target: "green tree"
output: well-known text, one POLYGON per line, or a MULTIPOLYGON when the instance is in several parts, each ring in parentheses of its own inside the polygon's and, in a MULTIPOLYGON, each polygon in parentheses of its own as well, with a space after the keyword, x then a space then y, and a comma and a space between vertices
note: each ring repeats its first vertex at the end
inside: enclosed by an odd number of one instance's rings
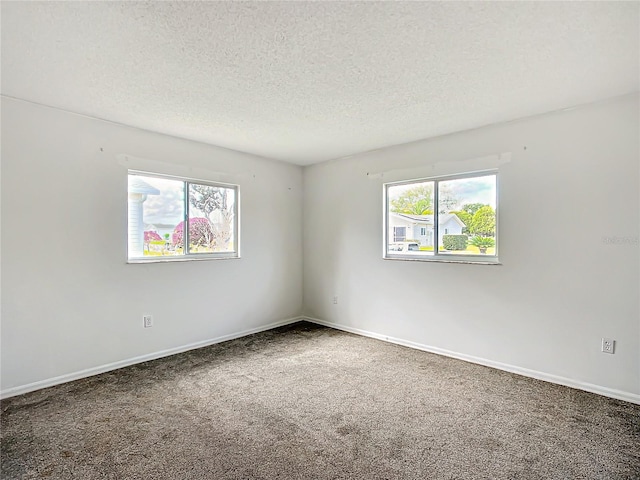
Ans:
POLYGON ((466 204, 461 207, 462 211, 466 212, 472 216, 481 208, 488 205, 480 203, 473 203, 471 204, 466 204))
POLYGON ((398 198, 391 200, 391 212, 400 213, 418 215, 427 215, 433 213, 433 184, 422 184, 411 188, 404 192, 398 198))
POLYGON ((495 236, 496 217, 495 212, 491 206, 485 205, 478 209, 473 216, 471 222, 469 229, 470 233, 485 237, 495 236))

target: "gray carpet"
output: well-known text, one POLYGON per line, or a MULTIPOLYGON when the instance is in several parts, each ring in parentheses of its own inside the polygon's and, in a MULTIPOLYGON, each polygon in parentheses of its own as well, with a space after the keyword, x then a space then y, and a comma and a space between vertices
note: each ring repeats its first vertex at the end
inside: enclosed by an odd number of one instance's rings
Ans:
POLYGON ((281 328, 1 401, 1 475, 3 479, 373 479, 640 479, 640 406, 306 323, 281 328))

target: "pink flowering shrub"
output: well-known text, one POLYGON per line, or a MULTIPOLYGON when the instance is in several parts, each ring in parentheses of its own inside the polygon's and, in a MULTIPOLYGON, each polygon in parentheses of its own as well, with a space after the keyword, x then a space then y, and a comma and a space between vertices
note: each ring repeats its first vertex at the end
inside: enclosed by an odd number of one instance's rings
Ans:
MULTIPOLYGON (((190 245, 211 246, 215 243, 215 235, 211 223, 207 218, 199 217, 189 218, 189 231, 190 245)), ((172 244, 176 247, 184 247, 183 243, 184 231, 184 222, 180 222, 175 228, 172 235, 172 244)))
POLYGON ((153 231, 144 231, 144 243, 148 243, 152 241, 161 241, 163 240, 157 232, 153 231))

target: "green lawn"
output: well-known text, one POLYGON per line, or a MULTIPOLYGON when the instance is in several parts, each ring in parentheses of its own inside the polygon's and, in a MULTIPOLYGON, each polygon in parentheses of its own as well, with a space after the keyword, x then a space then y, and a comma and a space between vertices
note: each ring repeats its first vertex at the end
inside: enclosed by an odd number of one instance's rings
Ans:
MULTIPOLYGON (((460 253, 469 254, 480 254, 479 248, 475 246, 469 245, 466 250, 465 250, 460 253)), ((488 249, 487 247, 486 255, 495 255, 495 247, 489 247, 488 249)), ((452 253, 456 253, 458 252, 454 252, 452 253)))
MULTIPOLYGON (((465 250, 457 251, 453 251, 441 250, 441 252, 445 252, 450 254, 467 255, 482 255, 477 247, 470 245, 465 250)), ((495 255, 495 247, 489 247, 486 252, 486 255, 495 255)), ((429 247, 421 246, 419 251, 424 251, 433 252, 433 247, 429 247)))

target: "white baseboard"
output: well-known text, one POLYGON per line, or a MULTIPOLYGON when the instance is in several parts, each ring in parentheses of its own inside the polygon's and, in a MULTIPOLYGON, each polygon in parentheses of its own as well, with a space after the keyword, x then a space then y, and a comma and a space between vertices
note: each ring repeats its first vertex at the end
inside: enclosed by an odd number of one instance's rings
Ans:
POLYGON ((140 356, 63 375, 7 389, 0 392, 1 399, 19 395, 33 391, 92 376, 132 365, 227 341, 305 320, 314 323, 336 329, 424 351, 458 359, 541 380, 574 388, 640 405, 640 395, 613 389, 568 378, 515 366, 413 342, 314 318, 307 316, 300 316, 287 319, 247 330, 140 356))
POLYGON ((640 395, 628 392, 613 389, 547 373, 515 366, 447 350, 402 339, 392 337, 315 318, 304 315, 301 319, 314 323, 336 329, 396 344, 465 361, 549 382, 562 385, 600 395, 621 400, 640 405, 640 395))
POLYGON ((41 389, 99 374, 136 364, 192 350, 227 341, 294 323, 306 319, 302 317, 294 317, 247 330, 181 346, 107 364, 47 379, 7 389, 0 392, 0 399, 8 398, 41 389))

